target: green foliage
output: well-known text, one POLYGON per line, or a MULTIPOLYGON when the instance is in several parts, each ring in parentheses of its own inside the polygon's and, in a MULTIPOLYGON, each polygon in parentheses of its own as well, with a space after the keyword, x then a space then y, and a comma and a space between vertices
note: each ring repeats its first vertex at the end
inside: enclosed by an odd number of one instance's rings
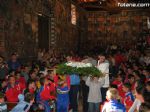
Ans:
POLYGON ((82 76, 86 76, 90 75, 98 77, 102 77, 103 75, 101 71, 100 71, 95 67, 94 66, 90 67, 86 67, 80 68, 68 66, 64 63, 59 65, 58 66, 56 72, 56 73, 60 75, 64 75, 68 74, 69 75, 74 74, 78 74, 82 76))

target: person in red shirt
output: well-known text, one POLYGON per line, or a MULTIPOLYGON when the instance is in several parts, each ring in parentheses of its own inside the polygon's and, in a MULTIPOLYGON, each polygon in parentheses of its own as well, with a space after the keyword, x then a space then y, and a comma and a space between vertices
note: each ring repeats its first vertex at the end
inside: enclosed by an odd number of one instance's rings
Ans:
POLYGON ((20 83, 22 87, 23 90, 22 91, 26 88, 26 82, 24 77, 20 75, 22 74, 20 72, 16 72, 15 74, 16 82, 20 83))
POLYGON ((135 89, 135 79, 134 75, 130 74, 128 76, 128 83, 132 84, 131 85, 131 91, 134 91, 135 89))
POLYGON ((50 110, 50 103, 51 101, 56 99, 56 92, 55 85, 52 81, 51 82, 49 78, 45 77, 44 77, 40 79, 40 82, 41 84, 39 96, 41 98, 39 98, 42 103, 44 103, 45 111, 46 112, 50 112, 51 108, 50 110))
MULTIPOLYGON (((53 71, 48 70, 50 71, 48 71, 48 76, 54 83, 57 88, 58 84, 59 76, 57 73, 56 75, 56 69, 54 67, 53 71)), ((66 79, 67 85, 70 90, 70 76, 68 75, 67 74, 66 79)), ((62 76, 60 76, 60 77, 61 77, 62 76)))
POLYGON ((24 92, 24 96, 26 93, 30 93, 36 95, 36 85, 34 80, 29 80, 27 86, 28 87, 24 90, 23 94, 24 92))
POLYGON ((56 98, 55 95, 55 84, 49 80, 49 79, 45 77, 44 80, 43 90, 40 95, 41 95, 42 100, 46 100, 55 99, 56 98))
MULTIPOLYGON (((63 77, 59 75, 54 75, 54 82, 57 88, 58 84, 58 81, 60 76, 63 80, 63 77)), ((68 87, 70 90, 70 76, 68 75, 67 74, 65 79, 68 87)))
POLYGON ((21 84, 17 82, 16 83, 15 77, 10 75, 8 78, 9 80, 9 82, 7 86, 6 93, 5 91, 6 97, 8 102, 17 102, 18 100, 18 95, 21 94, 23 89, 22 88, 21 84))
POLYGON ((129 74, 133 74, 133 71, 131 66, 130 65, 127 69, 126 77, 125 78, 125 82, 124 80, 125 83, 128 82, 128 76, 129 74))
POLYGON ((125 96, 126 97, 122 98, 122 102, 126 107, 127 110, 131 107, 134 101, 134 97, 131 91, 131 84, 129 83, 124 83, 123 86, 123 91, 125 92, 125 96))
POLYGON ((111 83, 114 85, 116 85, 118 90, 119 94, 120 97, 124 97, 125 95, 125 93, 122 88, 123 88, 123 80, 124 78, 122 77, 125 77, 120 74, 117 74, 117 75, 116 79, 111 83))
POLYGON ((115 62, 117 67, 119 67, 121 63, 125 61, 125 57, 122 55, 120 51, 118 51, 114 58, 115 58, 115 62))

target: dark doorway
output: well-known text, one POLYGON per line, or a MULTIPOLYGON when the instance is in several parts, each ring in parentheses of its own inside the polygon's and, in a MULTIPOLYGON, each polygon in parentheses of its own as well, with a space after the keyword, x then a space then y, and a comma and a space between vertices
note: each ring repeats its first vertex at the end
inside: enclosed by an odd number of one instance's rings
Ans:
POLYGON ((38 16, 38 45, 40 46, 37 46, 41 49, 43 49, 48 50, 49 48, 49 17, 43 16, 38 16))

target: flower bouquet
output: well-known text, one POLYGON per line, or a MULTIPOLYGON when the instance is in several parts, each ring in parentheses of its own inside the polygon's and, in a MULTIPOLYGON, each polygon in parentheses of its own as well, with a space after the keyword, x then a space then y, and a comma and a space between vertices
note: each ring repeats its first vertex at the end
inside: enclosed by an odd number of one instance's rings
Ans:
POLYGON ((56 70, 56 73, 62 75, 69 74, 67 75, 74 74, 78 74, 82 76, 86 76, 90 75, 98 77, 102 77, 103 76, 102 72, 97 69, 96 67, 92 66, 92 64, 90 63, 76 62, 66 62, 68 63, 64 63, 59 65, 58 66, 56 70))

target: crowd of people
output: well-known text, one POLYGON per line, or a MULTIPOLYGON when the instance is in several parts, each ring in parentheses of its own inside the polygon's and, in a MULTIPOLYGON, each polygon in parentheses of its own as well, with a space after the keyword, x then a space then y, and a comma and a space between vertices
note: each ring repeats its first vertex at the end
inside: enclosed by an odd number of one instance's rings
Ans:
POLYGON ((0 61, 0 112, 8 112, 7 102, 17 103, 17 105, 9 111, 14 112, 35 112, 39 110, 43 110, 45 112, 68 112, 70 109, 73 112, 78 112, 78 102, 82 100, 83 112, 142 112, 150 112, 150 63, 149 56, 142 53, 136 49, 126 49, 122 50, 115 46, 112 47, 106 50, 103 54, 88 56, 79 56, 72 53, 68 56, 63 55, 56 56, 59 54, 51 53, 39 50, 38 58, 32 62, 21 63, 17 54, 13 53, 8 61, 1 56, 0 61), (57 65, 62 62, 66 62, 69 61, 78 61, 86 63, 90 63, 94 66, 98 68, 104 75, 103 77, 94 77, 87 74, 87 76, 83 76, 78 74, 70 74, 60 75, 56 73, 57 65))

